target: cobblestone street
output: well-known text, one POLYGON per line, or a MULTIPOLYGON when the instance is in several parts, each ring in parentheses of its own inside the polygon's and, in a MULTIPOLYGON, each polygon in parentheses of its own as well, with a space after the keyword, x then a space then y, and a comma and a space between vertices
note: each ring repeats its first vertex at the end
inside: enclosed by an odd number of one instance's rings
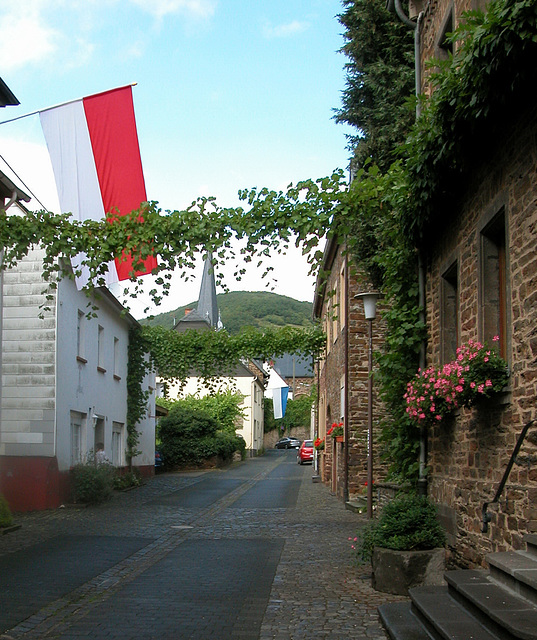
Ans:
POLYGON ((377 592, 370 587, 369 567, 356 565, 349 542, 366 518, 347 510, 323 485, 312 482, 312 467, 296 465, 295 451, 270 451, 263 457, 244 461, 224 470, 158 475, 138 489, 116 494, 107 504, 87 509, 67 507, 51 511, 17 515, 16 520, 22 528, 0 538, 0 634, 0 638, 74 638, 149 639, 288 639, 313 638, 386 640, 375 609, 382 603, 402 599, 377 592))

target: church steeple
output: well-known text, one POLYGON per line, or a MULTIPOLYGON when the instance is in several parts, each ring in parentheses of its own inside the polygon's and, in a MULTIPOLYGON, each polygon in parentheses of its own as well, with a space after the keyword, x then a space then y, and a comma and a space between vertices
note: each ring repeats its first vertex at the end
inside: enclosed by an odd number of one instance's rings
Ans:
POLYGON ((222 329, 217 302, 215 278, 212 263, 212 255, 209 251, 205 260, 197 308, 187 314, 176 323, 175 328, 176 331, 181 332, 191 329, 199 331, 216 330, 222 329))
POLYGON ((201 283, 197 309, 199 315, 209 323, 212 328, 218 328, 219 316, 216 293, 215 277, 212 262, 212 255, 209 251, 204 263, 204 269, 201 283))

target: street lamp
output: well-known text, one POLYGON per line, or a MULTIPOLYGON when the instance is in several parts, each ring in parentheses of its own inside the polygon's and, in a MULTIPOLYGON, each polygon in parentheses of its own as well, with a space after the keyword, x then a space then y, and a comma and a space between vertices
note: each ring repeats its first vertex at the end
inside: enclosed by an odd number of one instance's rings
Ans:
POLYGON ((371 520, 373 513, 373 353, 372 340, 373 336, 372 325, 376 317, 376 303, 380 296, 379 292, 366 292, 355 295, 355 299, 363 299, 365 318, 368 322, 368 336, 369 340, 368 359, 368 447, 367 470, 367 518, 371 520))

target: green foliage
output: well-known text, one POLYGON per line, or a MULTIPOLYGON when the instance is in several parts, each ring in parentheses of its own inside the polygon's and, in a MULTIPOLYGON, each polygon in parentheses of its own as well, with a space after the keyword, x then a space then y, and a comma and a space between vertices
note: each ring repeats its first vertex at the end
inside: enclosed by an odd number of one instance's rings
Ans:
POLYGON ((370 560, 374 547, 378 547, 397 550, 426 550, 444 546, 446 541, 445 532, 438 521, 436 506, 423 497, 408 494, 397 497, 385 505, 378 519, 371 522, 358 533, 357 556, 363 561, 370 560))
POLYGON ((146 346, 140 334, 140 329, 132 328, 129 335, 128 360, 127 387, 127 421, 126 425, 127 431, 127 459, 130 467, 132 464, 132 460, 139 452, 137 448, 139 441, 139 435, 137 429, 137 425, 145 415, 147 410, 147 402, 149 395, 149 391, 143 391, 143 380, 149 369, 147 358, 146 346))
POLYGON ((397 146, 404 141, 414 121, 414 114, 410 98, 414 91, 413 32, 391 15, 381 0, 343 0, 344 11, 339 17, 339 21, 345 28, 344 36, 346 41, 342 51, 347 57, 346 69, 347 75, 346 85, 342 95, 342 107, 337 110, 336 122, 346 122, 357 129, 357 134, 348 137, 354 156, 353 164, 362 168, 367 160, 373 160, 384 172, 396 158, 397 146))
POLYGON ((114 478, 113 485, 114 490, 124 490, 130 488, 141 486, 142 482, 141 474, 138 469, 134 469, 126 473, 117 473, 114 478))
POLYGON ((281 420, 276 420, 274 417, 273 402, 271 398, 265 397, 263 401, 264 417, 264 432, 267 433, 277 429, 281 428, 281 420))
POLYGON ((486 12, 471 12, 464 14, 451 39, 458 41, 453 58, 439 67, 432 77, 435 88, 405 146, 404 155, 406 162, 406 189, 408 197, 402 210, 403 230, 418 242, 424 242, 428 233, 433 230, 438 231, 438 223, 451 208, 457 190, 465 183, 465 173, 473 174, 478 157, 483 158, 505 131, 506 123, 512 122, 522 110, 531 104, 537 71, 534 61, 537 54, 537 6, 534 0, 493 0, 487 6, 486 12))
POLYGON ((225 331, 210 331, 200 332, 191 330, 181 333, 158 326, 152 327, 145 326, 137 336, 141 348, 151 355, 152 362, 162 377, 183 382, 191 375, 194 362, 196 375, 202 378, 210 386, 215 386, 221 377, 231 375, 242 359, 250 360, 254 359, 265 360, 288 353, 306 354, 316 354, 324 348, 325 336, 319 327, 304 329, 285 327, 278 329, 267 329, 263 332, 245 328, 239 335, 231 336, 225 331))
POLYGON ((285 414, 282 419, 274 419, 273 402, 271 398, 264 398, 264 433, 279 429, 282 433, 287 432, 294 428, 305 427, 309 427, 310 423, 311 410, 314 400, 313 395, 303 395, 293 399, 288 400, 285 414))
MULTIPOLYGON (((217 294, 217 301, 223 326, 230 335, 236 335, 245 327, 250 327, 261 330, 286 326, 301 327, 312 327, 312 303, 298 301, 291 298, 266 291, 255 292, 238 291, 217 294)), ((174 323, 184 317, 186 309, 196 308, 196 301, 172 311, 139 321, 144 325, 154 326, 159 325, 169 329, 173 329, 174 323)))
POLYGON ((99 504, 110 498, 113 492, 115 476, 116 471, 114 467, 108 463, 100 464, 95 463, 90 455, 87 461, 78 464, 73 467, 71 471, 71 484, 74 503, 99 504))
POLYGON ((0 494, 0 527, 10 527, 13 523, 13 518, 9 506, 5 497, 0 494))
POLYGON ((160 429, 161 451, 167 466, 174 467, 189 465, 199 465, 216 456, 225 461, 231 459, 236 450, 244 456, 245 448, 245 440, 227 431, 219 431, 216 419, 208 413, 200 409, 176 403, 172 408, 167 416, 160 420, 160 429))
POLYGON ((169 409, 173 409, 173 411, 186 410, 194 412, 201 412, 210 416, 215 419, 218 429, 230 433, 234 435, 237 428, 241 427, 244 413, 240 406, 244 398, 241 394, 232 392, 228 391, 198 397, 194 395, 189 395, 182 399, 174 400, 169 404, 169 409))

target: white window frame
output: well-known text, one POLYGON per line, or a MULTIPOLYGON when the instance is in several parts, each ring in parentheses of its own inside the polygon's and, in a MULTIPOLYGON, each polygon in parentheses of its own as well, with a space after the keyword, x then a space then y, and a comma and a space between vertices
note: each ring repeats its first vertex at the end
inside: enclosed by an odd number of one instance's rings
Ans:
POLYGON ((86 453, 86 449, 85 445, 86 439, 86 421, 87 415, 76 411, 70 411, 70 464, 73 466, 83 461, 86 453))

